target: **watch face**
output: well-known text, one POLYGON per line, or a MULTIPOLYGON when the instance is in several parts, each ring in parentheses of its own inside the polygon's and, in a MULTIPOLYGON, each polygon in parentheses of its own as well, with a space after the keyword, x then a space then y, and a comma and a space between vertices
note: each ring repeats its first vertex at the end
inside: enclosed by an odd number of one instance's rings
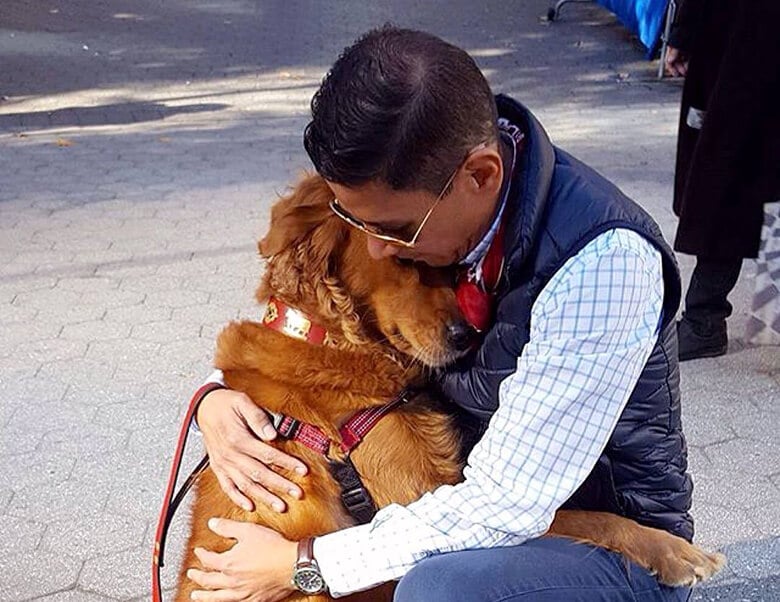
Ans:
POLYGON ((322 592, 324 588, 324 581, 318 569, 306 567, 296 569, 293 579, 294 584, 302 593, 309 594, 314 594, 322 592))

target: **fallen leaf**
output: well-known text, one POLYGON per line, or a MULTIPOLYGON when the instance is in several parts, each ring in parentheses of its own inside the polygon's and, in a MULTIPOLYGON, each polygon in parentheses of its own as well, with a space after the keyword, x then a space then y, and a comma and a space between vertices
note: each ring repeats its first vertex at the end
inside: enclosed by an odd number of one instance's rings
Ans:
POLYGON ((171 142, 171 139, 172 138, 163 136, 158 138, 158 141, 162 143, 167 143, 171 142))
POLYGON ((71 141, 67 139, 63 138, 57 138, 55 142, 55 144, 59 147, 69 147, 75 144, 71 141))

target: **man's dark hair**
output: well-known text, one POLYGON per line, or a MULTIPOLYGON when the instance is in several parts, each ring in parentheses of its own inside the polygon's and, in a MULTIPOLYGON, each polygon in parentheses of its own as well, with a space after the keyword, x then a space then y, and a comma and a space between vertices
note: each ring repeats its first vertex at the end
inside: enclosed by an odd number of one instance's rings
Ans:
POLYGON ((430 34, 386 26, 367 33, 344 51, 326 76, 311 103, 312 119, 305 129, 304 145, 317 171, 327 180, 349 186, 376 180, 385 183, 395 190, 426 190, 437 194, 448 177, 474 146, 497 139, 497 110, 490 87, 474 61, 466 52, 430 34))

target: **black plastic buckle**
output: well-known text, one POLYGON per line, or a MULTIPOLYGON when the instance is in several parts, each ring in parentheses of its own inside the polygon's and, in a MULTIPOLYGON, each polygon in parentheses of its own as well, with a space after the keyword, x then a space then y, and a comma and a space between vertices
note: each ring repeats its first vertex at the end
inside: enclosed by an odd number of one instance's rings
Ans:
POLYGON ((330 461, 330 472, 341 488, 341 499, 344 506, 351 516, 360 524, 366 524, 372 520, 377 511, 376 506, 370 494, 363 484, 357 471, 349 457, 342 461, 330 461))
POLYGON ((347 491, 342 491, 341 496, 342 502, 350 514, 361 524, 365 524, 371 521, 376 513, 376 508, 369 492, 364 487, 360 487, 347 491))

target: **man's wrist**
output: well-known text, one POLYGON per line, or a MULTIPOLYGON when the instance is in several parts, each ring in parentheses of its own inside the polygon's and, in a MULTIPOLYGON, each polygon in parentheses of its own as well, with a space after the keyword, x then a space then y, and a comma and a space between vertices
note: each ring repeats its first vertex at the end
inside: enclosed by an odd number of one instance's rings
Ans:
POLYGON ((313 547, 314 537, 309 537, 302 540, 297 543, 297 557, 293 569, 293 573, 291 583, 296 590, 306 595, 315 595, 327 592, 327 586, 323 577, 316 559, 314 558, 313 547))
POLYGON ((191 428, 196 431, 200 431, 198 419, 198 415, 203 402, 208 395, 215 391, 227 389, 227 388, 223 383, 215 382, 209 382, 211 383, 206 383, 198 389, 193 397, 195 406, 195 410, 192 416, 191 428))

